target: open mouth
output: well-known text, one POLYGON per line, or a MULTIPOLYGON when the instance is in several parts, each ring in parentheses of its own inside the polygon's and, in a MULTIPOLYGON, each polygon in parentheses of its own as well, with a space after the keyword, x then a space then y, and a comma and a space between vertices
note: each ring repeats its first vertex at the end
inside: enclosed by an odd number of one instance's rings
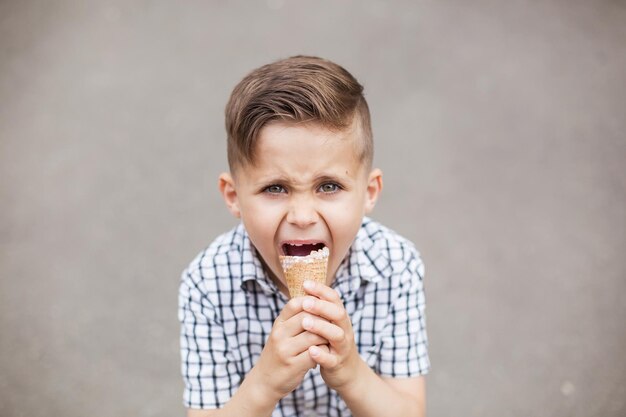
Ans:
POLYGON ((286 243, 282 245, 284 255, 291 256, 308 256, 312 251, 316 251, 324 248, 325 246, 321 241, 320 243, 300 244, 294 244, 286 243))

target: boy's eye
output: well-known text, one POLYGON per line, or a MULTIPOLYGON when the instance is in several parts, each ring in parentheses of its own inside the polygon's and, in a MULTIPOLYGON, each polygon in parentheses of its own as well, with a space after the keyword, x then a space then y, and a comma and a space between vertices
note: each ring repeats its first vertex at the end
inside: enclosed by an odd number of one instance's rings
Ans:
POLYGON ((266 186, 265 191, 271 194, 278 194, 286 192, 286 191, 283 186, 277 185, 271 185, 267 187, 266 186))
POLYGON ((333 183, 323 183, 319 188, 320 191, 324 193, 332 193, 337 192, 340 188, 337 184, 333 183))

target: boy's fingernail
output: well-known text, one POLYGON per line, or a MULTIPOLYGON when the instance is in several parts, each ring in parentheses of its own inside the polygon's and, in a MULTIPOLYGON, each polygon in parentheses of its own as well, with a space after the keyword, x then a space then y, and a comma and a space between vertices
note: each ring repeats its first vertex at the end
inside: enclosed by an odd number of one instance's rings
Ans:
POLYGON ((306 289, 312 289, 314 286, 314 282, 310 280, 306 280, 305 282, 304 280, 303 287, 306 289))
POLYGON ((305 317, 303 320, 302 324, 304 329, 308 329, 312 328, 313 324, 313 320, 309 317, 305 317))
POLYGON ((314 305, 314 301, 312 299, 308 298, 306 298, 303 302, 303 308, 307 310, 311 309, 314 305))
POLYGON ((318 346, 311 346, 309 351, 310 351, 311 356, 315 357, 319 356, 320 352, 319 348, 316 347, 318 346))

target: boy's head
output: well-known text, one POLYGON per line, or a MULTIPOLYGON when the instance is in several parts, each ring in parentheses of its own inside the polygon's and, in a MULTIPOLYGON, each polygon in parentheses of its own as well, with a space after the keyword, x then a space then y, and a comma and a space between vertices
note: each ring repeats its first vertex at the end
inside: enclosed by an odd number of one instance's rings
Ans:
POLYGON ((231 172, 220 175, 219 188, 231 213, 242 219, 251 240, 270 275, 281 289, 287 291, 278 255, 307 255, 310 251, 326 246, 330 250, 328 276, 331 281, 352 244, 364 215, 372 209, 382 187, 382 175, 379 169, 371 170, 373 147, 368 107, 362 94, 363 88, 347 71, 335 64, 318 58, 297 56, 261 67, 248 75, 235 88, 226 109, 226 125, 228 136, 228 155, 231 172))
POLYGON ((358 139, 355 144, 357 156, 367 168, 371 168, 373 156, 373 138, 368 105, 362 93, 364 89, 353 76, 342 67, 330 61, 316 57, 304 56, 295 56, 260 67, 248 74, 233 90, 225 112, 228 160, 231 172, 235 173, 239 167, 249 164, 254 165, 259 132, 267 124, 274 121, 290 123, 306 123, 315 124, 332 131, 343 131, 354 123, 359 129, 358 139))

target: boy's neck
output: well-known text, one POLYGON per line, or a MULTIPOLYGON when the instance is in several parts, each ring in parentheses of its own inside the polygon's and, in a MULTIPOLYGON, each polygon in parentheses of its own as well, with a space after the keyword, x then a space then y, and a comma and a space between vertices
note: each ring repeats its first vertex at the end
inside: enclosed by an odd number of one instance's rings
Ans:
MULTIPOLYGON (((262 265, 263 269, 271 281, 274 283, 281 293, 285 295, 289 300, 289 296, 290 298, 288 287, 281 282, 267 265, 262 257, 258 256, 260 261, 262 265)), ((258 255, 258 250, 256 254, 258 255)))

